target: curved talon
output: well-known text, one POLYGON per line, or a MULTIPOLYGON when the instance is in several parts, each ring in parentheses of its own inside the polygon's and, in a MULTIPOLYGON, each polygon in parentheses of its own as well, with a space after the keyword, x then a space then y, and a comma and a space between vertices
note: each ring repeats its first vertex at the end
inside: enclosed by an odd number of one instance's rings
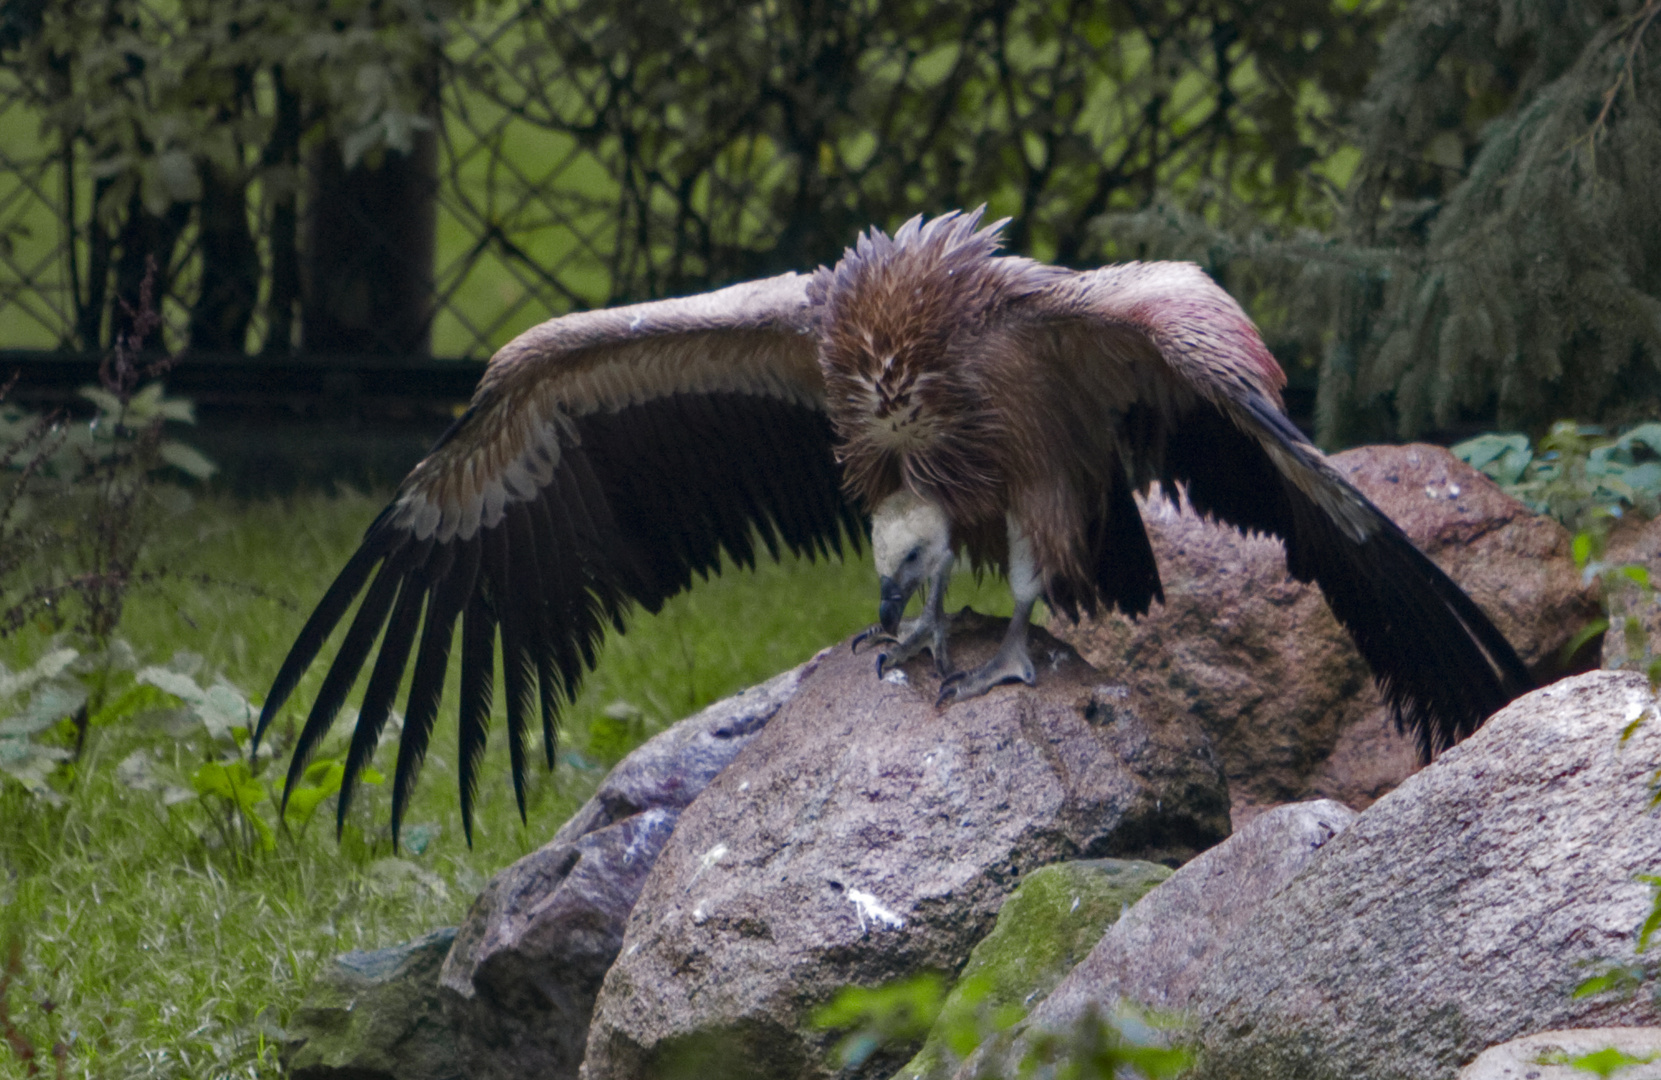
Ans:
POLYGON ((967 670, 961 670, 948 675, 943 678, 935 704, 936 709, 944 706, 948 701, 957 698, 957 687, 968 675, 967 670))
POLYGON ((850 645, 851 652, 857 653, 859 646, 868 642, 885 643, 894 643, 897 639, 883 631, 880 626, 874 625, 861 632, 854 637, 850 645))
POLYGON ((879 679, 883 677, 884 673, 884 668, 889 658, 887 653, 878 653, 876 665, 876 672, 879 679))

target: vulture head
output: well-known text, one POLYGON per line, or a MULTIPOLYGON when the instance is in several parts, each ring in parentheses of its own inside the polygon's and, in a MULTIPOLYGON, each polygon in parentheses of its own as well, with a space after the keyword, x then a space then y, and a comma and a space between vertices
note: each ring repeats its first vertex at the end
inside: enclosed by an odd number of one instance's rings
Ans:
POLYGON ((879 580, 878 622, 883 632, 890 635, 896 632, 908 601, 925 584, 945 580, 949 575, 954 559, 950 522, 937 504, 903 489, 885 498, 872 515, 872 549, 879 580))
POLYGON ((1183 492, 1202 514, 1283 540, 1290 573, 1321 588, 1427 759, 1532 685, 1525 667, 1484 613, 1316 450, 1283 413, 1281 372, 1240 305, 1194 264, 1137 262, 1077 272, 998 253, 998 229, 975 213, 911 219, 891 236, 871 228, 832 267, 749 282, 705 294, 558 317, 522 333, 493 357, 467 411, 413 470, 318 604, 273 682, 253 738, 259 739, 360 595, 293 752, 290 791, 373 655, 337 805, 341 823, 413 661, 391 796, 394 841, 436 722, 452 649, 460 649, 458 759, 467 836, 500 657, 512 775, 522 816, 528 729, 540 721, 545 759, 552 766, 558 713, 574 696, 606 632, 637 606, 653 611, 697 576, 787 550, 813 558, 861 544, 867 514, 879 577, 877 625, 859 639, 883 643, 876 673, 927 650, 941 676, 941 705, 1035 676, 1027 645, 1028 620, 1039 598, 1063 618, 1111 607, 1135 616, 1163 595, 1135 492, 1183 492), (944 589, 958 557, 1005 573, 1016 611, 995 658, 967 672, 951 666, 944 589), (906 602, 923 591, 920 615, 903 623, 906 602))

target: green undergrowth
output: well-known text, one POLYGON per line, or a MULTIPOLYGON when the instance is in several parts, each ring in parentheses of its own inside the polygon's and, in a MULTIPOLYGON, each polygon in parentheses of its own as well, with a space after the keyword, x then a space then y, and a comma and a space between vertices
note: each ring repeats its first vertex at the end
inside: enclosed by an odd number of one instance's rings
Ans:
MULTIPOLYGON (((0 779, 0 1077, 276 1076, 280 1032, 320 964, 344 949, 382 947, 457 921, 490 875, 547 840, 623 753, 687 713, 802 660, 870 621, 877 593, 868 557, 814 564, 796 560, 716 576, 610 638, 579 700, 567 710, 557 770, 534 769, 528 793, 529 825, 520 825, 509 783, 499 707, 480 788, 473 849, 462 840, 454 760, 455 672, 425 769, 405 821, 406 845, 394 854, 387 828, 390 783, 363 787, 338 843, 333 798, 317 798, 315 812, 279 818, 275 802, 289 746, 326 669, 316 664, 275 726, 275 753, 248 770, 237 750, 246 730, 207 712, 256 707, 296 632, 384 500, 350 494, 252 504, 208 496, 170 524, 148 551, 155 574, 132 590, 117 634, 132 650, 126 666, 111 675, 78 760, 64 760, 75 736, 68 721, 35 737, 56 754, 40 791, 0 779)), ((0 660, 14 673, 67 646, 42 626, 0 640, 0 660)), ((963 576, 951 602, 1007 614, 1007 594, 999 581, 963 576)), ((318 755, 324 762, 343 753, 349 725, 341 721, 318 755)), ((388 740, 375 759, 388 772, 397 750, 388 740)))

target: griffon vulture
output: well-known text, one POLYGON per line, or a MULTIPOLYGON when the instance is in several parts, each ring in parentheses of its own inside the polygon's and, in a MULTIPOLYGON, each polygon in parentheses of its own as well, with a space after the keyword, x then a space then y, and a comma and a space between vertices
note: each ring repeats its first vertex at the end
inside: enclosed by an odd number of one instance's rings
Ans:
POLYGON ((1027 645, 1028 618, 1039 597, 1071 618, 1104 605, 1140 615, 1163 593, 1133 492, 1182 488, 1202 514, 1283 539, 1290 573, 1319 585, 1425 757, 1463 737, 1531 683, 1526 667, 1479 608, 1311 446, 1282 410, 1283 375, 1241 306, 1192 263, 1132 263, 1079 272, 997 254, 999 223, 979 229, 980 212, 910 220, 891 237, 873 228, 831 268, 758 280, 702 295, 557 317, 522 334, 494 355, 466 412, 409 475, 310 617, 275 679, 254 735, 259 739, 358 594, 369 585, 300 734, 286 778, 290 791, 380 639, 347 758, 338 811, 343 822, 356 778, 374 750, 413 649, 415 660, 391 798, 394 840, 435 724, 456 620, 461 622, 459 767, 464 825, 469 837, 478 761, 485 746, 498 638, 503 659, 511 768, 522 817, 526 725, 539 708, 549 765, 560 698, 573 699, 608 623, 620 628, 631 603, 652 611, 727 556, 752 565, 756 542, 814 556, 857 544, 867 512, 880 584, 881 670, 928 649, 942 677, 941 703, 1035 676, 1027 645), (943 592, 958 554, 1006 573, 1016 610, 997 656, 973 671, 952 672, 943 592), (926 594, 920 618, 902 625, 900 613, 918 589, 926 594))

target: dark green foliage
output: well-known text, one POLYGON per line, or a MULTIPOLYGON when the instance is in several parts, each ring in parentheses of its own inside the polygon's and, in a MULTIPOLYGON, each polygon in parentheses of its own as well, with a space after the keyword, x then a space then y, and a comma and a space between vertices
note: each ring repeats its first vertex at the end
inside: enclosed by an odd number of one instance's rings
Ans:
POLYGON ((0 785, 12 780, 36 796, 58 803, 59 765, 80 756, 89 728, 107 714, 114 683, 136 666, 132 648, 116 636, 131 590, 165 574, 142 560, 163 518, 189 508, 188 494, 159 480, 162 471, 173 467, 202 481, 215 469, 198 451, 164 437, 167 422, 193 420, 190 402, 166 397, 157 378, 171 362, 140 363, 136 348, 157 318, 152 305, 153 274, 145 275, 132 330, 123 335, 100 368, 100 384, 80 391, 97 408, 90 423, 70 424, 60 415, 36 417, 13 407, 0 408, 0 638, 26 630, 55 634, 44 654, 16 674, 0 662, 0 785), (73 751, 63 746, 63 729, 71 729, 73 751))
POLYGON ((200 481, 209 478, 216 467, 195 449, 165 437, 168 422, 195 422, 190 401, 166 397, 160 378, 172 365, 171 358, 145 363, 139 351, 146 336, 161 322, 153 303, 156 265, 152 262, 140 286, 136 308, 124 306, 133 326, 119 337, 100 368, 100 384, 80 390, 96 409, 89 423, 72 423, 59 414, 39 419, 15 407, 0 410, 0 509, 0 637, 37 621, 59 631, 66 627, 99 652, 107 648, 121 619, 127 592, 145 576, 138 563, 161 518, 189 506, 182 490, 157 482, 169 467, 200 481))
POLYGON ((1661 7, 1652 2, 1635 14, 1612 5, 1567 5, 1548 22, 1544 4, 1501 4, 1539 52, 1506 114, 1487 126, 1465 169, 1464 180, 1428 210, 1422 260, 1411 275, 1389 287, 1381 344, 1370 364, 1357 370, 1355 407, 1363 408, 1392 394, 1398 431, 1403 434, 1451 424, 1461 412, 1493 411, 1502 425, 1537 426, 1554 414, 1618 420, 1654 413, 1661 396, 1661 210, 1652 188, 1661 166, 1661 35, 1653 22, 1661 7), (1586 41, 1574 63, 1553 79, 1565 48, 1586 41), (1601 28, 1589 34, 1587 13, 1602 6, 1601 28))
POLYGON ((1661 423, 1643 423, 1615 437, 1596 427, 1563 420, 1535 445, 1522 434, 1486 434, 1452 446, 1451 452, 1483 472, 1536 513, 1549 514, 1576 532, 1607 525, 1608 520, 1634 512, 1646 519, 1661 515, 1661 423))
POLYGON ((939 1019, 948 984, 938 973, 925 972, 872 987, 846 986, 812 1014, 814 1027, 847 1032, 836 1044, 835 1056, 844 1069, 857 1069, 880 1050, 918 1046, 939 1019))
POLYGON ((1562 4, 1540 0, 1417 0, 1393 27, 1355 120, 1362 153, 1341 227, 1333 238, 1224 234, 1174 211, 1117 222, 1116 239, 1142 242, 1150 252, 1198 257, 1246 295, 1259 293, 1259 313, 1277 336, 1319 359, 1318 436, 1329 447, 1372 438, 1409 437, 1475 420, 1539 432, 1562 414, 1612 422, 1652 415, 1661 403, 1661 208, 1652 189, 1661 165, 1661 5, 1652 0, 1562 4))

